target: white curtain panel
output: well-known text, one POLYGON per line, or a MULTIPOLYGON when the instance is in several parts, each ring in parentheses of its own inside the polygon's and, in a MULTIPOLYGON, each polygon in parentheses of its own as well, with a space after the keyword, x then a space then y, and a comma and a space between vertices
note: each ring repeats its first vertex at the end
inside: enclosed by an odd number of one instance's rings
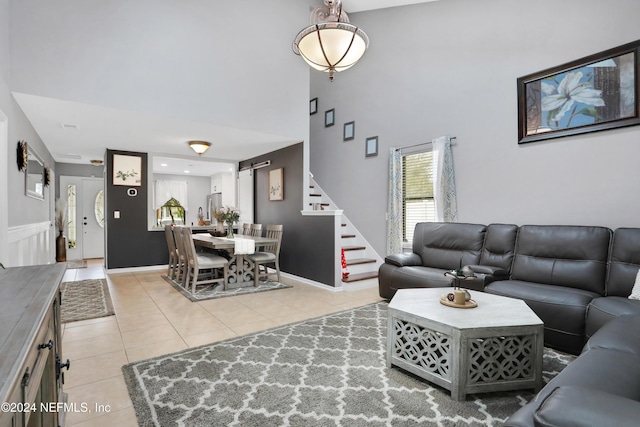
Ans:
POLYGON ((155 209, 157 209, 164 205, 170 198, 175 198, 185 210, 188 210, 188 202, 187 197, 188 189, 188 185, 187 181, 161 180, 155 180, 155 209))
POLYGON ((435 207, 436 221, 443 222, 457 222, 457 212, 456 191, 454 175, 453 158, 451 147, 451 139, 447 136, 443 136, 432 140, 433 160, 434 165, 433 170, 433 176, 435 207))
POLYGON ((389 174, 388 202, 387 217, 388 215, 387 225, 387 255, 402 252, 402 225, 403 221, 402 212, 402 156, 399 149, 393 147, 390 149, 389 174))

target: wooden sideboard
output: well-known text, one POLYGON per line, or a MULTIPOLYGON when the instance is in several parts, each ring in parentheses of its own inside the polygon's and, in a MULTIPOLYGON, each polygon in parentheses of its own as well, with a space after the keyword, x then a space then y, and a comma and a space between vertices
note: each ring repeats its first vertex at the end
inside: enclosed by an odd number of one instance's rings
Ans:
POLYGON ((62 376, 61 369, 69 367, 69 362, 62 361, 60 308, 61 302, 60 285, 67 265, 63 264, 45 265, 0 269, 0 403, 2 407, 0 414, 0 427, 34 427, 39 426, 54 427, 63 425, 65 407, 62 389, 62 376))

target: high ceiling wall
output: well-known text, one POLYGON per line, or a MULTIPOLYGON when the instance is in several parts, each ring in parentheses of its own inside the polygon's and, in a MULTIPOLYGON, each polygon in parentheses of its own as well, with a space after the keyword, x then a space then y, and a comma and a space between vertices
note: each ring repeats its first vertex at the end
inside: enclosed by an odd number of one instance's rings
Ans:
POLYGON ((279 0, 266 2, 262 0, 244 0, 229 2, 193 0, 115 0, 98 2, 79 0, 20 0, 11 2, 11 48, 10 87, 13 91, 146 113, 305 139, 308 134, 307 109, 309 78, 306 65, 290 51, 293 37, 307 23, 311 1, 279 0))
POLYGON ((385 253, 389 149, 426 142, 442 135, 457 136, 453 150, 458 198, 459 221, 484 223, 501 222, 520 224, 573 224, 640 227, 640 197, 640 172, 637 161, 640 150, 640 126, 590 133, 518 146, 516 78, 640 39, 640 3, 636 0, 540 0, 534 3, 523 0, 449 0, 416 5, 350 14, 351 21, 366 30, 371 40, 370 49, 356 66, 337 75, 333 84, 321 73, 312 73, 311 97, 318 97, 318 114, 311 116, 310 145, 311 171, 317 181, 381 255, 385 253), (364 157, 365 137, 378 135, 378 157, 364 157), (343 123, 355 121, 355 140, 343 141, 343 123), (335 108, 335 126, 325 127, 323 112, 335 108))

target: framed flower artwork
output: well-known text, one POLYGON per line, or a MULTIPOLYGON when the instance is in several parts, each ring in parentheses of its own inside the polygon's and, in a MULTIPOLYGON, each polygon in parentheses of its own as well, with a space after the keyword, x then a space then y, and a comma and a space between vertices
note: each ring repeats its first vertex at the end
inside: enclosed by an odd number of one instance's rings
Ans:
POLYGON ((142 184, 141 178, 142 170, 142 158, 138 156, 123 155, 115 154, 113 156, 113 186, 141 186, 142 184))
POLYGON ((279 201, 284 200, 284 181, 283 168, 277 168, 269 171, 268 179, 269 191, 269 201, 279 201))
POLYGON ((640 97, 638 68, 640 48, 640 40, 522 77, 517 79, 518 105, 518 140, 520 144, 548 139, 640 124, 639 101, 640 97))

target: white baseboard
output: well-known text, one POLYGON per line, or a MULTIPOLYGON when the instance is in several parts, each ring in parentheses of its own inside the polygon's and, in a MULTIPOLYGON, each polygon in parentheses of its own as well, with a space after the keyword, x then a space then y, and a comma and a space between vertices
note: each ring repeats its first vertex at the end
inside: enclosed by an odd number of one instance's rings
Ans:
MULTIPOLYGON (((168 268, 168 265, 157 265, 153 266, 134 267, 118 268, 104 269, 107 274, 131 273, 142 272, 149 272, 153 271, 166 272, 168 268)), ((288 273, 281 272, 281 276, 304 284, 313 286, 332 292, 341 292, 345 290, 342 288, 337 288, 315 281, 288 273)), ((270 268, 270 273, 275 273, 275 269, 272 272, 270 268)))
POLYGON ((340 287, 340 288, 333 287, 326 284, 322 283, 298 276, 289 273, 281 272, 281 276, 309 285, 333 292, 342 292, 344 289, 340 287))
POLYGON ((105 272, 108 274, 131 273, 139 272, 162 271, 166 272, 168 269, 168 265, 156 265, 152 266, 130 267, 120 268, 116 268, 106 269, 105 267, 105 272))

